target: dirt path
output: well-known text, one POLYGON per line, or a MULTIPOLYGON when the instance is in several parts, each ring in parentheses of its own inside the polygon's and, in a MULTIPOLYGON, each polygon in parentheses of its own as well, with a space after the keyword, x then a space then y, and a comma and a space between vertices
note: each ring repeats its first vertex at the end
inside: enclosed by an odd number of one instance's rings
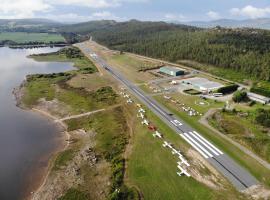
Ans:
POLYGON ((105 109, 99 109, 101 110, 97 110, 89 112, 76 115, 70 116, 63 118, 59 119, 55 119, 55 122, 61 122, 72 119, 80 118, 86 116, 87 116, 100 112, 105 111, 105 109))
POLYGON ((240 144, 236 142, 230 138, 213 127, 209 124, 207 119, 217 111, 219 110, 217 109, 211 109, 198 121, 203 125, 207 127, 207 128, 211 130, 215 133, 217 134, 224 139, 228 141, 237 147, 246 154, 253 158, 254 159, 266 168, 270 170, 270 164, 266 161, 261 158, 245 147, 240 144))

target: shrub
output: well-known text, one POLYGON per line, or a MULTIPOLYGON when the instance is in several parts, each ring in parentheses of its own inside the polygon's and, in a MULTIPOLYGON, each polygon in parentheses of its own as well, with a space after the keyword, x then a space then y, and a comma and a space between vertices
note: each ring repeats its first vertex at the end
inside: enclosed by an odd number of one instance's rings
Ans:
POLYGON ((258 109, 256 112, 255 121, 259 124, 266 127, 270 127, 270 110, 262 109, 258 109))
POLYGON ((248 99, 247 93, 242 91, 239 91, 235 92, 233 97, 233 101, 238 103, 241 102, 247 101, 248 99))

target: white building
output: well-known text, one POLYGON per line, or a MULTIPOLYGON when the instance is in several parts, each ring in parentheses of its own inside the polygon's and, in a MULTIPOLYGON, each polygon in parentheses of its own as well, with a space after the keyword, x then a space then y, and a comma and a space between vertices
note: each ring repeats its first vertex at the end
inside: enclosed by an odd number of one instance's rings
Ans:
POLYGON ((190 85, 196 89, 202 92, 212 92, 222 87, 225 87, 222 84, 217 82, 211 81, 205 78, 201 78, 195 77, 193 78, 189 78, 182 81, 185 84, 190 85))
POLYGON ((266 104, 270 103, 270 98, 264 96, 249 92, 250 93, 247 93, 248 98, 254 101, 264 104, 266 104))

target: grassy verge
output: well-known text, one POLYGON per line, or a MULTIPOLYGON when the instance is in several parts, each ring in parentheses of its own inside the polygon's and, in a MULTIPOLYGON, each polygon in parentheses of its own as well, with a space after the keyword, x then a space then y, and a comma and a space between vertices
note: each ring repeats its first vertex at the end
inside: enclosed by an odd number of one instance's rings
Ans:
POLYGON ((241 117, 241 113, 225 112, 217 112, 210 120, 210 124, 225 134, 246 147, 268 162, 270 162, 270 138, 266 133, 262 131, 262 127, 255 123, 251 116, 241 117))

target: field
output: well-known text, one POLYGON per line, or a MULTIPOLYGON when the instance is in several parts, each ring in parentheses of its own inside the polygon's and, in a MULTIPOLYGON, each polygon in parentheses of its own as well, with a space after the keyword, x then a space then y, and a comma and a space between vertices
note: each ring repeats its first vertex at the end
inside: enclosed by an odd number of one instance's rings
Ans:
POLYGON ((0 35, 0 42, 2 41, 9 40, 14 42, 18 44, 23 44, 31 42, 50 43, 50 42, 55 43, 60 42, 64 43, 65 41, 65 40, 61 35, 57 34, 39 33, 33 33, 15 32, 1 32, 0 35))
POLYGON ((268 130, 265 129, 261 126, 255 123, 253 117, 253 112, 245 113, 249 116, 241 116, 241 110, 239 113, 227 112, 218 112, 212 116, 210 120, 211 124, 223 133, 239 143, 243 145, 258 155, 265 160, 269 162, 270 160, 270 138, 268 134, 268 130))

